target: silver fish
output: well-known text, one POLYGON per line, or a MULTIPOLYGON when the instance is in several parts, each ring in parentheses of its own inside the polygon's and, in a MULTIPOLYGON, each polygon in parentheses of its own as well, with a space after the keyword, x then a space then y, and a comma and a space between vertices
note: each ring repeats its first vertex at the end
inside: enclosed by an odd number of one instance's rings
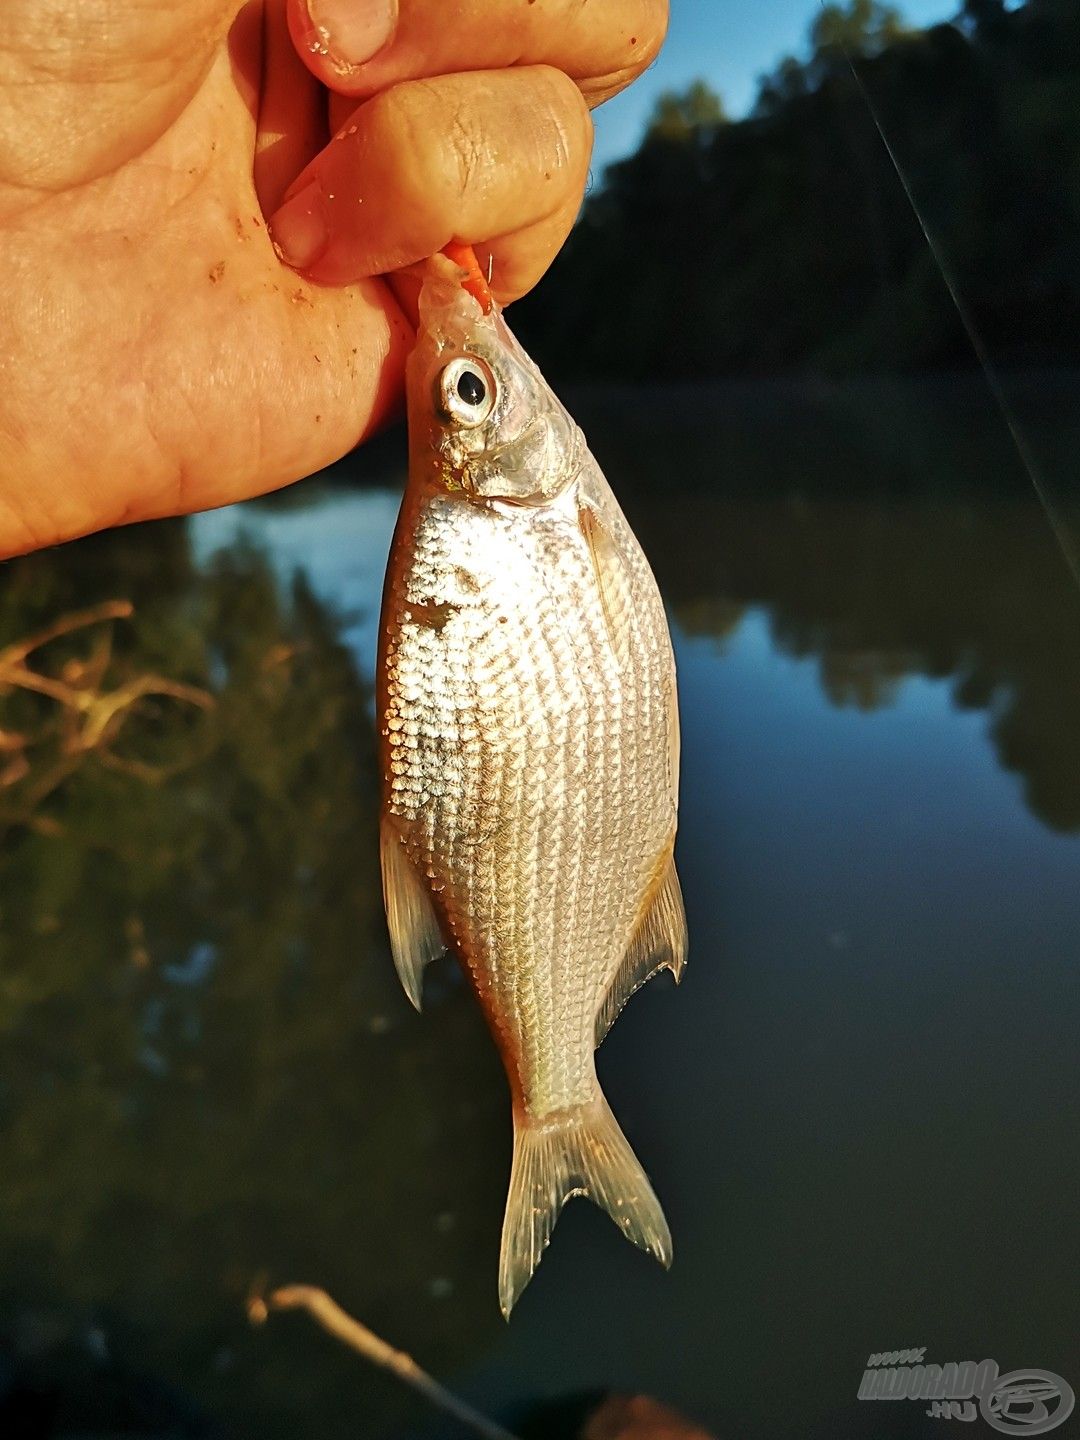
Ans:
POLYGON ((506 1316, 533 1273, 562 1206, 573 1195, 590 1196, 635 1243, 669 1265, 672 1241, 660 1204, 599 1088, 593 1052, 631 994, 662 967, 681 977, 686 947, 685 913, 673 862, 680 750, 674 664, 664 610, 648 564, 581 433, 494 309, 488 315, 460 283, 460 272, 445 262, 430 267, 420 297, 420 334, 406 370, 411 467, 388 566, 380 633, 377 698, 384 776, 381 846, 384 893, 394 960, 408 996, 419 1009, 424 965, 449 946, 475 989, 504 1062, 512 1092, 515 1145, 500 1257, 499 1298, 506 1316))

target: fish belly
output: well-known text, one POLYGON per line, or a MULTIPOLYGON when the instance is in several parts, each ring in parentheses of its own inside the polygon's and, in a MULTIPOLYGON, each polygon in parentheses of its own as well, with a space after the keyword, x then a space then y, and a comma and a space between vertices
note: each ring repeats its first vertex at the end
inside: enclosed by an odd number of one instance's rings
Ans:
POLYGON ((597 1094, 593 1057, 596 1016, 673 841, 674 811, 667 732, 671 720, 673 679, 666 625, 647 566, 634 547, 624 567, 625 605, 617 594, 602 605, 592 556, 574 502, 531 512, 436 496, 417 509, 407 562, 389 578, 384 713, 390 775, 386 807, 398 826, 408 858, 431 892, 444 929, 472 980, 504 1057, 517 1104, 534 1117, 588 1102, 597 1094))

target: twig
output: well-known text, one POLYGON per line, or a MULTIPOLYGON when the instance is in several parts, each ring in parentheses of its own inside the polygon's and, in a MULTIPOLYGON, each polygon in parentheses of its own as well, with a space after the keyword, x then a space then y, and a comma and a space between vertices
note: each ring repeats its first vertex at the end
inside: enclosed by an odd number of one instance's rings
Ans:
POLYGON ((0 649, 0 696, 19 689, 40 695, 54 702, 60 713, 34 732, 0 731, 0 790, 12 791, 19 785, 20 809, 0 813, 0 825, 28 823, 36 807, 74 772, 82 757, 93 752, 101 764, 151 783, 159 783, 183 767, 183 762, 158 766, 116 754, 113 748, 128 718, 148 699, 170 698, 209 711, 216 701, 207 690, 156 674, 139 675, 110 691, 101 688, 112 655, 111 628, 97 638, 88 660, 68 660, 56 678, 31 667, 29 656, 52 640, 101 623, 130 617, 134 613, 131 602, 117 599, 64 615, 29 637, 0 649), (39 757, 48 740, 56 740, 57 761, 42 773, 40 764, 32 766, 28 752, 36 747, 39 757))
POLYGON ((390 1372, 423 1396, 436 1408, 452 1416, 486 1440, 518 1440, 515 1436, 452 1394, 418 1366, 408 1354, 395 1349, 349 1315, 321 1288, 305 1285, 289 1285, 276 1290, 266 1297, 253 1296, 246 1307, 252 1324, 263 1324, 272 1310, 304 1309, 323 1329, 372 1363, 390 1372))
POLYGON ((38 673, 19 663, 7 662, 4 655, 0 653, 0 684, 6 687, 19 688, 40 693, 71 709, 84 709, 90 702, 90 697, 84 697, 64 683, 38 673))
POLYGON ((79 707, 86 715, 82 731, 72 743, 77 749, 90 750, 98 746, 115 731, 114 722, 141 699, 155 695, 171 697, 208 710, 214 708, 214 699, 208 692, 200 688, 154 675, 143 675, 113 691, 93 695, 79 707))
POLYGON ((114 599, 82 611, 69 613, 59 618, 43 630, 0 651, 0 667, 25 659, 30 653, 51 640, 75 630, 107 620, 130 617, 133 612, 131 601, 114 599))

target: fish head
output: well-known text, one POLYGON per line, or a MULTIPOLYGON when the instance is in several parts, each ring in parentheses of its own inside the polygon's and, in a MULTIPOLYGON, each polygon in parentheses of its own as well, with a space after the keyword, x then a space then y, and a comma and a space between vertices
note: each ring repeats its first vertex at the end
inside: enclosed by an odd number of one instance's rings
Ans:
POLYGON ((564 493, 579 473, 584 444, 579 430, 509 329, 496 305, 486 315, 478 301, 461 287, 459 270, 444 261, 436 261, 424 282, 419 301, 420 323, 416 345, 407 364, 407 389, 412 470, 432 476, 440 486, 482 503, 495 500, 526 506, 546 505, 564 493))

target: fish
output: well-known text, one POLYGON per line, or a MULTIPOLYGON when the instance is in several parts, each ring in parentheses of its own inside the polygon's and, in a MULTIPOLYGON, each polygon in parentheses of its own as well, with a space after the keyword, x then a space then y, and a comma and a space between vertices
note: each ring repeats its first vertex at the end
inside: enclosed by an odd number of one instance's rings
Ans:
POLYGON ((633 992, 663 968, 682 978, 687 946, 685 910, 673 858, 678 803, 679 727, 674 659, 664 607, 647 560, 580 430, 511 332, 476 270, 440 255, 424 268, 417 339, 405 366, 410 468, 388 563, 380 625, 376 700, 383 781, 380 845, 384 897, 393 960, 409 1000, 420 1009, 424 969, 447 948, 456 955, 478 999, 503 1061, 512 1097, 514 1148, 499 1259, 499 1304, 507 1318, 538 1263, 563 1205, 572 1196, 590 1197, 630 1240, 668 1266, 673 1255, 670 1231, 656 1194, 601 1092, 593 1053, 633 992))

